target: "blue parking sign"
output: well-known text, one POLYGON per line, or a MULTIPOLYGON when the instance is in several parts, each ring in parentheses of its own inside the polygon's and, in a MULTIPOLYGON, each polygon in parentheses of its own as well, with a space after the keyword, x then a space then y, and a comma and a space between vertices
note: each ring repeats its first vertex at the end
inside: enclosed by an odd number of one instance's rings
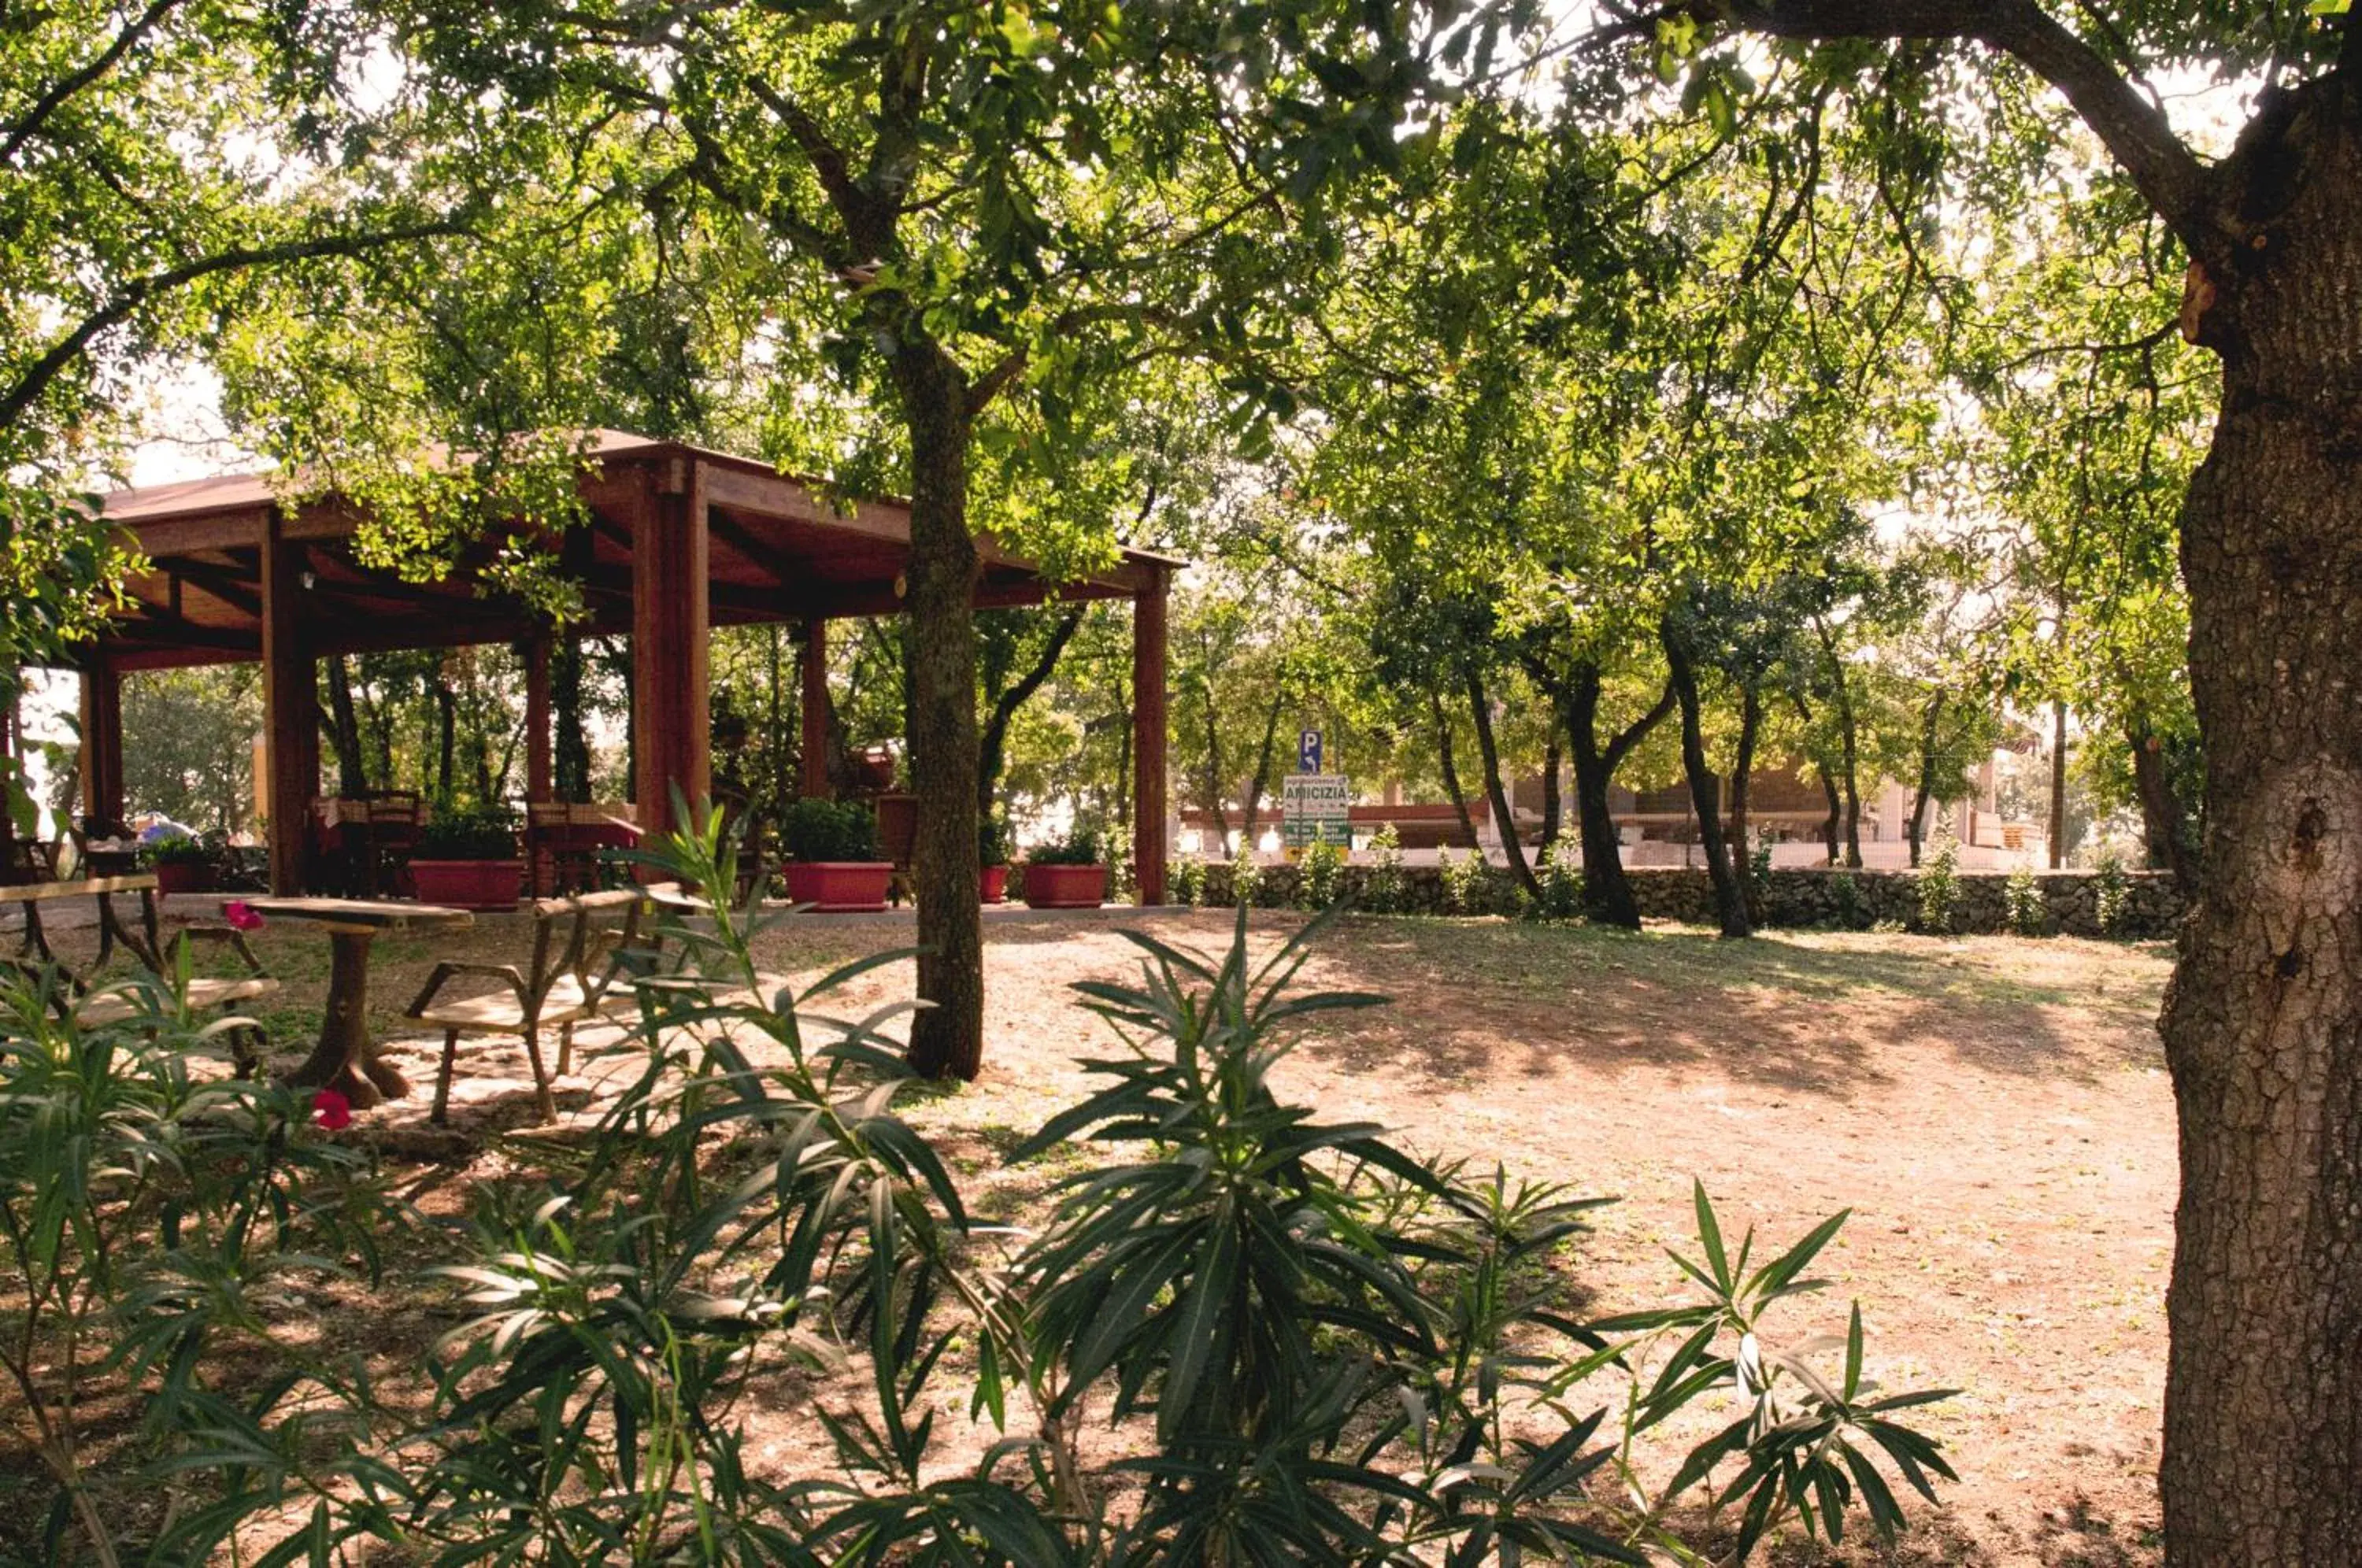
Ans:
POLYGON ((1306 728, 1299 733, 1298 772, 1315 774, 1322 771, 1323 751, 1323 737, 1320 729, 1306 728))

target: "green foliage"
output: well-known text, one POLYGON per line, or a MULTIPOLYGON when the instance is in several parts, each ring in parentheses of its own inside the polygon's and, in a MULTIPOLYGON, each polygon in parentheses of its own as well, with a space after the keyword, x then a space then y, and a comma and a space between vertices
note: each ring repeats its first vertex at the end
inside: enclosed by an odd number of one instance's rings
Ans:
POLYGON ((2003 886, 2004 920, 2009 929, 2020 936, 2038 936, 2047 933, 2050 928, 2047 906, 2038 878, 2031 867, 2021 867, 2010 874, 2003 886))
POLYGON ((72 1559, 77 1536, 116 1561, 205 1562, 247 1521, 354 1474, 332 1451, 348 1431, 336 1407, 362 1397, 367 1374, 351 1344, 288 1331, 304 1294, 376 1276, 378 1239, 400 1216, 380 1201, 364 1155, 319 1137, 306 1125, 308 1093, 228 1075, 228 1037, 253 1021, 200 1017, 186 1006, 190 945, 182 941, 164 981, 142 976, 113 988, 133 1006, 122 1023, 78 1026, 69 978, 57 969, 0 968, 0 1367, 21 1397, 0 1402, 1 1417, 37 1470, 21 1477, 37 1512, 46 1504, 49 1560, 72 1559), (127 1396, 141 1411, 134 1448, 144 1473, 109 1455, 122 1430, 111 1412, 127 1396), (209 1480, 162 1516, 144 1505, 160 1476, 209 1480), (310 1450, 303 1482, 288 1468, 310 1450))
POLYGON ((2094 920, 2103 935, 2114 936, 2120 934, 2129 911, 2130 884, 2120 857, 2112 852, 2102 856, 2094 874, 2094 920))
POLYGON ((1770 890, 1773 859, 1773 846, 1769 839, 1757 842, 1749 858, 1749 874, 1755 895, 1759 898, 1767 896, 1770 890))
POLYGON ((1175 860, 1168 870, 1168 893, 1174 901, 1186 907, 1202 908, 1207 900, 1209 879, 1207 863, 1201 856, 1186 854, 1175 860))
POLYGON ((204 865, 212 858, 211 854, 198 839, 185 834, 172 834, 156 840, 148 848, 148 856, 156 865, 204 865))
POLYGON ((1078 823, 1061 837, 1030 847, 1026 857, 1031 864, 1067 866, 1087 866, 1104 864, 1107 859, 1107 841, 1099 831, 1078 823))
POLYGON ((1541 854, 1535 867, 1539 891, 1525 900, 1521 912, 1525 919, 1547 922, 1567 922, 1581 919, 1584 908, 1584 878, 1578 845, 1572 840, 1562 836, 1541 854))
POLYGON ((499 802, 467 805, 446 801, 434 807, 419 831, 414 857, 427 860, 510 860, 518 855, 516 814, 513 808, 499 802))
POLYGON ((1372 836, 1367 847, 1372 860, 1363 884, 1363 907, 1374 913, 1392 913, 1403 911, 1408 900, 1398 832, 1393 823, 1385 823, 1372 836))
POLYGON ((1494 907, 1493 888, 1496 874, 1481 850, 1471 850, 1456 856, 1447 847, 1439 851, 1439 866, 1445 913, 1466 915, 1491 913, 1494 907))
POLYGON ((1947 934, 1952 931, 1961 891, 1958 872, 1959 852, 1957 843, 1948 838, 1937 845, 1916 876, 1919 930, 1929 934, 1947 934))
POLYGON ((1004 866, 1009 863, 1010 829, 1006 818, 997 813, 988 813, 979 817, 977 831, 979 863, 985 867, 1004 866))
POLYGON ((1242 909, 1254 907, 1262 897, 1265 880, 1264 872, 1258 856, 1252 849, 1243 847, 1231 861, 1232 903, 1242 909))
POLYGON ((1826 873, 1835 921, 1840 929, 1867 930, 1873 924, 1874 914, 1861 889, 1860 881, 1849 871, 1838 870, 1826 873))
POLYGON ((1344 848, 1324 841, 1307 845, 1299 861, 1296 900, 1299 908, 1317 911, 1326 910, 1338 902, 1344 894, 1344 870, 1348 859, 1344 848))
POLYGON ((789 856, 805 862, 876 862, 880 855, 876 814, 865 802, 812 798, 793 801, 780 816, 780 837, 789 856))

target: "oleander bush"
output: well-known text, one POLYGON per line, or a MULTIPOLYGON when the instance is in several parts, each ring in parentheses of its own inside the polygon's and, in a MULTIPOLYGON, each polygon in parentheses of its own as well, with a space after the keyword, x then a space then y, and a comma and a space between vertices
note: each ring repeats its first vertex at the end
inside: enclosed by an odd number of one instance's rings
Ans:
MULTIPOLYGON (((1888 1533, 1949 1468, 1907 1412, 1941 1394, 1880 1391, 1857 1308, 1833 1342, 1797 1338, 1783 1320, 1844 1214, 1780 1251, 1730 1240, 1702 1187, 1679 1300, 1585 1318, 1567 1263, 1595 1200, 1496 1168, 1424 1158, 1372 1124, 1328 1121, 1281 1097, 1272 1075, 1307 1023, 1382 999, 1296 985, 1320 920, 1257 964, 1242 909, 1226 951, 1200 955, 1137 933, 1138 980, 1079 987, 1114 1036, 1087 1094, 1012 1149, 1014 1165, 1059 1156, 1044 1215, 1025 1233, 980 1223, 942 1154, 897 1108, 917 1087, 885 1029, 909 1004, 839 1018, 829 1000, 847 978, 905 955, 881 953, 802 987, 763 973, 754 945, 773 914, 753 897, 667 928, 663 970, 635 987, 637 1016, 599 1066, 622 1088, 579 1139, 514 1150, 540 1159, 538 1178, 488 1186, 460 1236, 384 1202, 360 1156, 311 1131, 286 1092, 189 1070, 217 1036, 158 993, 145 1024, 84 1032, 57 1017, 55 976, 10 980, 0 1014, 0 1197, 14 1273, 0 1340, 52 1471, 49 1555, 114 1562, 203 1562, 234 1539, 249 1562, 954 1564, 1018 1568, 1698 1561, 1703 1531, 1734 1562, 1782 1527, 1833 1540, 1860 1520, 1888 1533), (404 1388, 370 1383, 342 1335, 288 1335, 286 1277, 366 1268, 398 1234, 408 1284, 447 1302, 451 1326, 404 1388), (137 1386, 150 1409, 134 1454, 85 1463, 61 1382, 79 1369, 137 1386), (756 1407, 807 1422, 792 1464, 748 1452, 743 1418, 756 1407), (169 1478, 175 1504, 136 1517, 118 1497, 169 1478), (996 1435, 981 1451, 944 1415, 955 1403, 996 1435)), ((734 888, 734 845, 712 823, 661 852, 684 885, 734 888)))

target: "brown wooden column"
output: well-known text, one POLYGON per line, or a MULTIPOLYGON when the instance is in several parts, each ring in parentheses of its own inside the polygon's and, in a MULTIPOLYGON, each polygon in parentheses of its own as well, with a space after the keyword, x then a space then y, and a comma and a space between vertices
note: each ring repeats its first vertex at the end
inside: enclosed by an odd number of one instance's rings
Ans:
POLYGON ((814 616, 805 623, 800 663, 800 696, 799 793, 805 799, 826 798, 830 792, 827 760, 830 706, 828 681, 826 621, 814 616))
POLYGON ((554 776, 551 685, 551 640, 548 633, 539 633, 528 640, 525 650, 525 736, 526 795, 528 801, 546 801, 554 799, 554 776))
POLYGON ((123 822, 125 795, 120 673, 103 657, 85 665, 81 671, 80 712, 82 792, 84 821, 104 824, 103 833, 111 833, 123 822))
POLYGON ((701 468, 679 459, 657 472, 637 508, 634 529, 633 619, 636 796, 643 828, 655 834, 675 827, 670 801, 676 788, 693 811, 710 796, 709 630, 708 529, 701 468))
POLYGON ((1167 668, 1167 613, 1168 573, 1161 564, 1153 568, 1153 585, 1135 594, 1133 629, 1134 866, 1138 901, 1142 905, 1160 905, 1166 901, 1168 741, 1167 668))
POLYGON ((301 548, 283 540, 281 515, 273 510, 265 525, 260 561, 262 663, 268 780, 268 798, 259 804, 267 822, 270 878, 272 893, 290 896, 304 889, 310 806, 318 788, 319 749, 316 678, 304 627, 301 548))

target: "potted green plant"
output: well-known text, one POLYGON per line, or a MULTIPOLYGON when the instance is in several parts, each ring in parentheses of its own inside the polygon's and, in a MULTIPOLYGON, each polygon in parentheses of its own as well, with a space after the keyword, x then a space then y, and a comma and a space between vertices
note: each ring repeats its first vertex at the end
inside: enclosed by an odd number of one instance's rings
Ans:
POLYGON ((1024 871, 1023 895, 1028 906, 1038 909, 1097 908, 1105 901, 1109 874, 1098 832, 1078 826, 1063 839, 1037 846, 1029 852, 1024 871))
POLYGON ((995 814, 988 814, 979 819, 977 834, 980 869, 979 889, 981 902, 998 905, 1005 901, 1007 894, 1009 830, 1005 820, 995 814))
POLYGON ((409 867, 414 891, 422 902, 483 911, 513 911, 519 900, 524 870, 518 849, 515 812, 503 802, 469 807, 438 805, 419 829, 409 867))
POLYGON ((894 869, 892 862, 880 859, 876 817, 866 803, 808 798, 792 803, 784 813, 780 825, 782 844, 789 858, 783 868, 789 900, 823 912, 860 912, 884 910, 894 869))
POLYGON ((198 840, 185 834, 172 834, 157 840, 150 847, 159 892, 170 895, 208 891, 212 878, 213 862, 211 852, 198 840))

